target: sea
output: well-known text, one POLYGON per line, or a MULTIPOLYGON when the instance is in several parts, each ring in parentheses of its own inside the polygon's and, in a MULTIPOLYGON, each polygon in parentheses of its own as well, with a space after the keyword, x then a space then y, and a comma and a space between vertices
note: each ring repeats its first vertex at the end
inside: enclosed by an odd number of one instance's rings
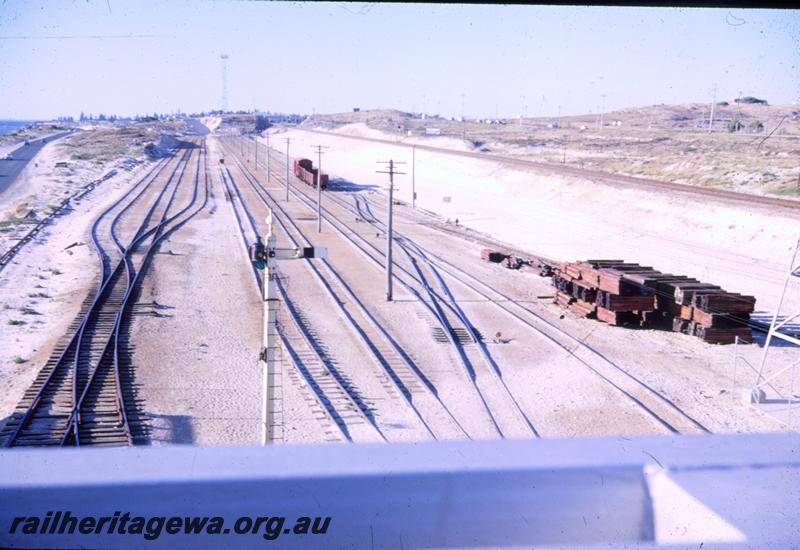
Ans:
POLYGON ((8 134, 20 128, 31 124, 36 121, 28 120, 0 120, 0 135, 8 134))

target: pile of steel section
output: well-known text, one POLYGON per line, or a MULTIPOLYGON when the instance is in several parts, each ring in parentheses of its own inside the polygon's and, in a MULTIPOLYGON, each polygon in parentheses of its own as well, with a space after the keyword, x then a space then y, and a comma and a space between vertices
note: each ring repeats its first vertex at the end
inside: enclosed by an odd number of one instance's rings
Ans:
POLYGON ((513 255, 510 255, 503 252, 485 248, 481 250, 481 259, 488 262, 501 264, 504 267, 525 272, 534 273, 541 276, 548 276, 552 275, 551 266, 543 260, 536 258, 525 258, 513 255))
POLYGON ((739 339, 750 341, 752 337, 751 329, 747 325, 755 304, 755 298, 725 291, 718 286, 702 282, 685 276, 659 272, 651 267, 617 260, 589 260, 581 262, 565 262, 554 270, 553 283, 556 289, 555 302, 576 314, 586 317, 594 317, 609 324, 620 326, 638 326, 652 328, 665 328, 699 337, 709 343, 727 344, 739 339))

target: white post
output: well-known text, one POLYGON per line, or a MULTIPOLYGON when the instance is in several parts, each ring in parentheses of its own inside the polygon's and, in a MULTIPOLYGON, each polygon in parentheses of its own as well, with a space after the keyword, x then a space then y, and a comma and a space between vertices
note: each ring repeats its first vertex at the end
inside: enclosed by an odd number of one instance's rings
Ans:
POLYGON ((708 132, 709 134, 712 132, 713 126, 714 110, 716 102, 716 85, 715 83, 714 88, 713 95, 710 112, 708 132))
POLYGON ((286 138, 286 194, 285 198, 288 203, 289 197, 289 152, 290 138, 286 138))
POLYGON ((321 213, 321 178, 322 174, 321 163, 321 152, 322 147, 318 147, 318 152, 317 182, 317 229, 318 233, 321 233, 322 226, 321 213))
POLYGON ((267 133, 266 136, 266 147, 267 169, 267 185, 269 185, 270 181, 270 152, 269 137, 269 133, 267 133))
POLYGON ((732 380, 731 396, 733 400, 736 395, 736 382, 738 363, 738 354, 739 336, 735 336, 734 349, 733 371, 732 380))
POLYGON ((275 371, 276 353, 278 349, 279 337, 277 327, 277 321, 278 301, 275 281, 277 268, 276 247, 276 238, 272 230, 272 223, 273 215, 271 209, 266 219, 268 231, 265 239, 267 256, 266 267, 267 277, 264 283, 264 311, 262 365, 263 378, 262 397, 262 445, 267 445, 272 439, 270 420, 271 414, 270 407, 274 392, 274 388, 269 379, 275 371))
POLYGON ((412 146, 412 208, 415 208, 416 195, 415 186, 415 149, 416 147, 414 143, 412 146))
POLYGON ((390 180, 388 194, 388 208, 387 231, 386 254, 386 264, 387 292, 386 297, 388 301, 392 301, 392 265, 393 261, 392 256, 393 224, 393 180, 394 170, 393 161, 389 160, 389 176, 390 180))

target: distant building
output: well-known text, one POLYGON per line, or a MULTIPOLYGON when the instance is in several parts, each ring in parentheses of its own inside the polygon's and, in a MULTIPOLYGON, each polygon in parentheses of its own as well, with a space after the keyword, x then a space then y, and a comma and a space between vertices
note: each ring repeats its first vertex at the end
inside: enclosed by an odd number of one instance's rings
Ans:
POLYGON ((360 108, 356 107, 354 107, 353 110, 354 113, 360 112, 360 108))
POLYGON ((441 130, 439 128, 431 127, 426 127, 425 130, 425 134, 428 135, 439 135, 441 134, 441 130))

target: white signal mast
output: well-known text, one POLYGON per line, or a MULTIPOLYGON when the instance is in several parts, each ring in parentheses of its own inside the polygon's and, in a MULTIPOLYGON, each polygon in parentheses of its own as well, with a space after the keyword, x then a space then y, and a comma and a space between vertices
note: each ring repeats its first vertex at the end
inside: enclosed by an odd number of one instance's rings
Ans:
POLYGON ((263 242, 260 238, 248 248, 251 262, 258 268, 266 271, 263 287, 263 347, 260 354, 263 375, 262 386, 262 444, 265 445, 272 441, 272 437, 270 420, 271 416, 270 405, 274 397, 274 384, 270 384, 275 368, 280 341, 280 337, 277 326, 277 316, 279 304, 276 281, 278 260, 284 260, 308 258, 327 258, 327 248, 317 247, 278 248, 276 237, 273 231, 274 215, 271 208, 266 219, 267 233, 263 242))

